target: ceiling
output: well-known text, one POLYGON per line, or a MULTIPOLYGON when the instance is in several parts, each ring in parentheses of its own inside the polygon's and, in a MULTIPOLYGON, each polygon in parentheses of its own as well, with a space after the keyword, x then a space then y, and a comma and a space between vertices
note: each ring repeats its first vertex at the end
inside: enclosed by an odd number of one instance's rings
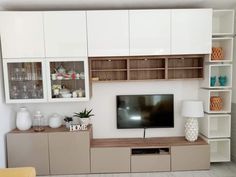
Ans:
POLYGON ((0 0, 0 10, 66 10, 99 9, 135 9, 144 8, 142 9, 149 8, 191 8, 208 7, 217 9, 232 8, 236 8, 236 0, 0 0))

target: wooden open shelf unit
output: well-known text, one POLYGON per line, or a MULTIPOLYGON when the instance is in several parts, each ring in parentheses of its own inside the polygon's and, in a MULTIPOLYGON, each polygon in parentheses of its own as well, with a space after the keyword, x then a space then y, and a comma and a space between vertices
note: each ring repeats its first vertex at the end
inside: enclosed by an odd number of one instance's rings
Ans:
POLYGON ((138 56, 116 57, 93 57, 89 58, 90 76, 92 81, 121 81, 144 80, 154 80, 177 79, 196 79, 203 78, 203 71, 204 55, 183 55, 181 56, 138 56))

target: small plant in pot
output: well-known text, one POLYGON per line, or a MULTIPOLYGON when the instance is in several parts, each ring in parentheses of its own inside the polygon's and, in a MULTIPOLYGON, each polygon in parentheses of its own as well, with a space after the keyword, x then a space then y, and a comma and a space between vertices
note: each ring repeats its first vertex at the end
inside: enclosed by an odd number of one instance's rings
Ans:
POLYGON ((89 110, 85 109, 82 111, 77 113, 76 111, 74 114, 75 117, 79 117, 82 122, 82 124, 88 125, 89 123, 90 125, 90 117, 94 116, 95 115, 91 113, 92 111, 92 109, 89 110))
POLYGON ((70 128, 71 123, 72 125, 73 118, 71 117, 65 117, 64 119, 66 126, 66 128, 70 128))

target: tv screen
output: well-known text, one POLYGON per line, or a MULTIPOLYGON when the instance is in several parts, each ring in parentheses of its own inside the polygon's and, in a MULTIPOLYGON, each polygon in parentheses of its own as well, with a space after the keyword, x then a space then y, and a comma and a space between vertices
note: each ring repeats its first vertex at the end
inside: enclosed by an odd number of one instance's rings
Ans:
POLYGON ((117 129, 134 128, 165 128, 174 127, 174 112, 173 103, 174 101, 173 94, 157 94, 153 95, 118 95, 117 98, 117 129))

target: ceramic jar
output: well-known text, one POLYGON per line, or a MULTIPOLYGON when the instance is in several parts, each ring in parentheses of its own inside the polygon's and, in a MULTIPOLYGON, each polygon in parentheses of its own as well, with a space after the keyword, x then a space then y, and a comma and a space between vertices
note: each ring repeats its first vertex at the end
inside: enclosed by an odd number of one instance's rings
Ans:
POLYGON ((49 127, 54 128, 59 128, 62 124, 62 120, 60 115, 55 113, 55 114, 52 115, 49 119, 49 127))
POLYGON ((25 107, 21 107, 19 111, 17 112, 16 121, 16 126, 18 129, 24 131, 22 130, 27 130, 31 128, 32 124, 32 121, 31 116, 29 112, 25 107))
POLYGON ((43 124, 43 116, 40 111, 35 111, 37 112, 33 115, 34 121, 34 131, 39 132, 44 131, 45 130, 43 124))

